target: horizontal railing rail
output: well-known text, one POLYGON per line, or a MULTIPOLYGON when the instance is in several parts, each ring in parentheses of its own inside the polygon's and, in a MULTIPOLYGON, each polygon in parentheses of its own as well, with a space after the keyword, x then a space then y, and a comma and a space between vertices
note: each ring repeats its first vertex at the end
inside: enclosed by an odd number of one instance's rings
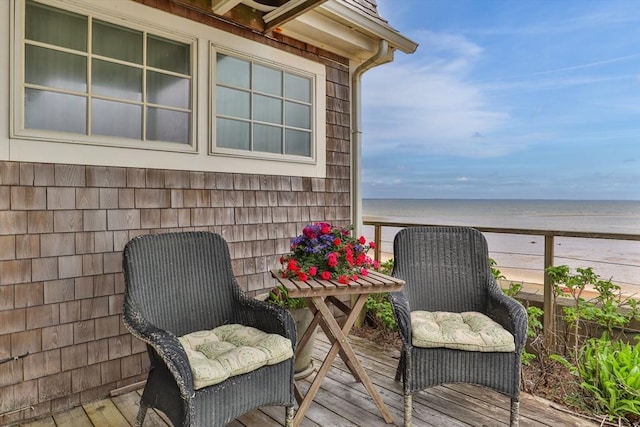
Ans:
MULTIPOLYGON (((603 239, 633 241, 640 241, 640 234, 560 230, 517 228, 509 228, 476 226, 470 225, 483 233, 540 236, 544 237, 544 260, 543 307, 544 312, 543 319, 543 326, 545 331, 555 331, 555 322, 553 302, 553 292, 551 280, 546 270, 554 264, 554 238, 559 237, 594 239, 603 239)), ((382 242, 382 227, 404 228, 409 227, 435 225, 442 226, 447 224, 432 224, 417 222, 410 222, 387 218, 364 216, 363 221, 363 226, 374 226, 374 240, 376 244, 374 251, 375 260, 381 260, 382 242)))

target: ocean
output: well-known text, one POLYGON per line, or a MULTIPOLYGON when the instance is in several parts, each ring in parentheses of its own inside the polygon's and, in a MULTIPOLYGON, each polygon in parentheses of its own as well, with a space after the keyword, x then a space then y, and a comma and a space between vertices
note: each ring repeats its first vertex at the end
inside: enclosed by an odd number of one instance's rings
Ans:
MULTIPOLYGON (((368 219, 384 219, 389 221, 444 225, 455 225, 542 230, 640 234, 640 201, 566 200, 518 200, 398 199, 363 199, 363 218, 368 219)), ((571 267, 591 267, 604 279, 611 279, 628 291, 640 293, 640 241, 555 237, 555 265, 567 264, 571 267)), ((544 237, 534 235, 516 235, 485 233, 489 245, 490 255, 498 263, 498 267, 508 279, 542 283, 544 244, 544 237)), ((393 237, 399 229, 385 226, 382 233, 382 251, 391 257, 393 237)), ((373 236, 373 227, 365 227, 364 231, 368 238, 373 236)))

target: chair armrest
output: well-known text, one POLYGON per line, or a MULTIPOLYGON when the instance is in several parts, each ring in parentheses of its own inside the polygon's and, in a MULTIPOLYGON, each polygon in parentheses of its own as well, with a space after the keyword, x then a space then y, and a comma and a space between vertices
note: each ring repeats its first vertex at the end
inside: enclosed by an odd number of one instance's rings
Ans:
POLYGON ((125 304, 124 311, 123 322, 132 335, 144 342, 153 349, 162 360, 176 380, 176 382, 180 390, 181 396, 184 400, 190 400, 194 394, 194 387, 193 376, 186 352, 174 334, 168 331, 161 329, 146 321, 133 309, 127 304, 125 304))
POLYGON ((403 342, 403 346, 408 350, 412 347, 412 332, 410 312, 409 302, 403 292, 395 292, 387 294, 391 303, 392 309, 397 323, 400 336, 403 342))
POLYGON ((259 329, 265 332, 278 334, 290 339, 295 351, 295 347, 297 338, 295 323, 289 311, 274 304, 258 300, 249 296, 241 290, 236 295, 236 300, 238 304, 238 309, 235 313, 236 317, 236 322, 247 326, 251 326, 259 329))
POLYGON ((492 282, 489 287, 489 295, 488 316, 500 324, 515 337, 516 351, 520 352, 526 343, 528 323, 528 315, 526 310, 523 305, 513 298, 505 295, 495 281, 492 278, 492 282))

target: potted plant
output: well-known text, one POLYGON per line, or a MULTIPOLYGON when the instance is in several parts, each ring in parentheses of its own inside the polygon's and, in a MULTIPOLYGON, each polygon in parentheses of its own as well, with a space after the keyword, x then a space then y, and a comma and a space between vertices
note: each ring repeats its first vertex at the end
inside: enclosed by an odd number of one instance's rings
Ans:
MULTIPOLYGON (((291 239, 290 253, 282 256, 279 261, 282 267, 279 273, 284 277, 305 281, 312 277, 327 280, 335 280, 340 284, 347 285, 349 281, 368 274, 368 269, 379 267, 377 261, 372 260, 366 253, 371 248, 375 248, 375 242, 369 242, 368 246, 365 237, 357 238, 351 235, 352 227, 340 228, 325 222, 318 222, 304 227, 301 234, 291 239)), ((290 298, 285 287, 275 287, 266 297, 266 300, 289 309, 296 324, 299 341, 313 319, 312 311, 307 308, 303 298, 290 298)), ((312 353, 316 330, 314 331, 306 346, 298 350, 295 365, 296 378, 303 378, 313 372, 312 353)))
MULTIPOLYGON (((313 319, 313 313, 306 305, 303 298, 290 298, 285 287, 279 286, 271 290, 268 294, 264 294, 265 300, 288 309, 292 316, 295 323, 297 334, 297 343, 299 341, 310 325, 313 319)), ((315 329, 305 346, 297 350, 296 358, 294 367, 295 379, 307 378, 314 370, 312 355, 316 332, 315 329)))

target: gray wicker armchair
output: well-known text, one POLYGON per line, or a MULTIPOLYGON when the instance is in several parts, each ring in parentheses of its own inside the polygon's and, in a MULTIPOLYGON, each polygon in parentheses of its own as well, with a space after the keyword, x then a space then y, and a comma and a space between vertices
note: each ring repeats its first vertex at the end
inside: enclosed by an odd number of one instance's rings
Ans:
POLYGON ((403 379, 403 393, 405 397, 405 426, 411 425, 412 407, 412 394, 432 386, 450 383, 473 383, 491 388, 511 398, 510 426, 517 426, 519 421, 520 359, 527 335, 527 313, 523 306, 512 298, 505 296, 494 280, 489 263, 487 243, 483 235, 473 228, 426 226, 402 229, 396 236, 394 242, 394 267, 392 275, 407 281, 403 291, 389 295, 403 344, 396 380, 403 379), (515 351, 473 351, 440 347, 425 348, 415 346, 413 342, 411 312, 417 310, 433 312, 439 311, 452 313, 477 312, 485 314, 513 335, 515 343, 515 351))
POLYGON ((157 408, 164 412, 175 426, 220 426, 259 406, 286 405, 286 425, 292 425, 294 399, 293 388, 294 362, 292 357, 278 363, 266 365, 247 373, 231 377, 217 384, 195 389, 194 380, 186 352, 176 337, 197 331, 209 330, 224 324, 238 324, 255 327, 267 333, 278 334, 290 339, 294 346, 296 341, 295 325, 288 311, 275 306, 249 297, 239 287, 233 273, 227 244, 221 236, 207 232, 183 232, 140 236, 131 240, 124 249, 123 264, 125 281, 124 310, 124 323, 134 336, 146 343, 151 365, 141 400, 137 424, 143 424, 147 408, 157 408))

